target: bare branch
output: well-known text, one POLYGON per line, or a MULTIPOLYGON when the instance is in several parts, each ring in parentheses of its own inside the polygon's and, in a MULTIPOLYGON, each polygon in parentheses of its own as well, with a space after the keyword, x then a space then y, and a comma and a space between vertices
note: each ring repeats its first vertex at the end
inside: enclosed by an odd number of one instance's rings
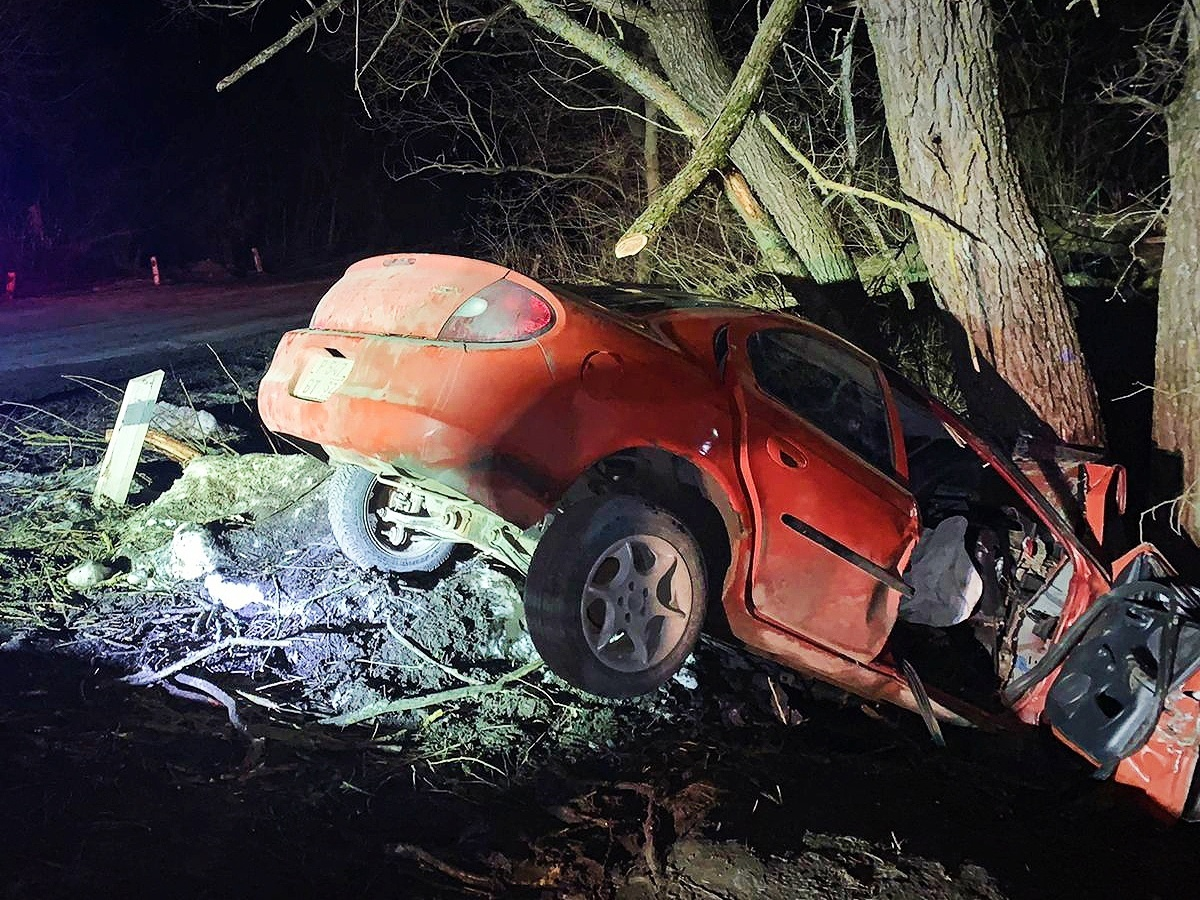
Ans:
POLYGON ((917 206, 890 198, 881 194, 835 181, 826 177, 817 167, 778 127, 766 113, 760 111, 759 119, 785 152, 804 168, 822 191, 838 193, 869 200, 884 206, 898 210, 927 225, 942 230, 948 229, 947 224, 917 206))
POLYGON ((693 141, 699 141, 706 129, 706 123, 701 115, 685 102, 671 86, 617 44, 574 20, 549 0, 513 0, 536 24, 570 44, 608 70, 645 98, 653 102, 693 141))
MULTIPOLYGON (((700 143, 708 124, 669 84, 616 44, 577 22, 548 0, 513 0, 534 23, 565 41, 592 59, 656 106, 681 129, 693 143, 700 143)), ((754 196, 739 172, 737 178, 727 177, 725 183, 727 196, 751 232, 764 258, 775 272, 804 276, 808 274, 802 262, 780 232, 778 226, 754 196)))
POLYGON ((759 96, 771 61, 800 6, 800 0, 775 0, 767 12, 725 98, 723 105, 704 137, 696 147, 692 157, 669 184, 658 193, 617 243, 615 253, 618 258, 636 255, 669 220, 679 207, 708 176, 711 171, 725 162, 731 146, 742 130, 752 106, 759 96))
POLYGON ((315 8, 313 12, 296 21, 285 35, 244 63, 232 73, 219 81, 215 89, 220 92, 229 87, 251 71, 264 64, 310 29, 314 28, 331 14, 339 9, 346 0, 328 0, 320 6, 315 8))
POLYGON ((654 11, 646 5, 630 0, 587 0, 588 4, 598 11, 615 19, 638 26, 644 29, 653 25, 656 18, 654 11))
POLYGON ((508 174, 531 174, 549 180, 570 180, 588 182, 608 188, 619 194, 624 194, 624 190, 619 183, 612 179, 583 172, 556 172, 529 165, 484 166, 465 162, 450 163, 446 162, 427 161, 395 178, 398 181, 428 171, 438 171, 454 174, 469 174, 493 176, 508 174))

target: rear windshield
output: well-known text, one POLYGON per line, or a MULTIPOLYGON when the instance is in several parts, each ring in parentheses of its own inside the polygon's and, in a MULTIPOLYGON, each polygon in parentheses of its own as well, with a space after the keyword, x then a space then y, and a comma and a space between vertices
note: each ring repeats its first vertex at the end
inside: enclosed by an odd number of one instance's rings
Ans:
POLYGON ((717 300, 666 288, 650 288, 607 286, 548 285, 556 294, 571 296, 591 302, 610 310, 633 316, 650 315, 671 310, 726 307, 738 305, 727 301, 717 300))

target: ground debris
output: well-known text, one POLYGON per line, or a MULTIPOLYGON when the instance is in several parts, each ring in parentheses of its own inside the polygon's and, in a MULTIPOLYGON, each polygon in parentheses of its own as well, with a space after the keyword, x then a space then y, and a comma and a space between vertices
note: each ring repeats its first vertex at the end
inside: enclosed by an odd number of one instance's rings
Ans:
MULTIPOLYGON (((762 858, 737 842, 687 838, 674 844, 668 862, 669 885, 656 896, 673 900, 846 900, 863 897, 885 898, 918 897, 934 900, 1004 900, 996 883, 977 866, 966 865, 953 877, 937 862, 897 854, 890 848, 878 847, 857 838, 811 833, 804 835, 799 853, 762 858)), ((621 900, 633 900, 625 894, 621 900)))

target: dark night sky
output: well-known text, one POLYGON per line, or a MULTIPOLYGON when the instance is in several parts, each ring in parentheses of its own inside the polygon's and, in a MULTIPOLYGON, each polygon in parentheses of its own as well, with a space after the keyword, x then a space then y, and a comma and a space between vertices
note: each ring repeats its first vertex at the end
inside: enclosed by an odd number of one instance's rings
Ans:
POLYGON ((107 6, 76 0, 62 0, 49 6, 22 0, 29 7, 40 55, 28 85, 0 111, 8 125, 0 139, 2 255, 17 257, 45 280, 113 274, 119 268, 143 264, 151 252, 174 264, 205 258, 244 267, 250 242, 262 246, 277 263, 291 267, 388 246, 407 246, 428 241, 433 230, 451 231, 456 197, 434 197, 427 182, 393 183, 383 171, 389 136, 359 127, 366 117, 351 90, 351 73, 300 41, 220 95, 214 89, 218 80, 287 30, 287 16, 265 15, 253 23, 216 14, 203 20, 170 14, 160 0, 127 0, 107 6), (57 252, 28 248, 28 207, 37 201, 57 252), (430 206, 446 215, 429 223, 430 206))

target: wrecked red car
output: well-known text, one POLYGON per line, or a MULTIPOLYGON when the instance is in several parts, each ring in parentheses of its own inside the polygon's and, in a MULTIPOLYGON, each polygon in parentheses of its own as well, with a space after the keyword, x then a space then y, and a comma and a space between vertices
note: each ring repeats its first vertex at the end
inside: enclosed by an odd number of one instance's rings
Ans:
POLYGON ((549 286, 489 262, 435 255, 393 254, 356 262, 320 301, 309 328, 285 334, 259 392, 259 409, 268 428, 320 449, 336 468, 330 488, 330 522, 345 553, 361 565, 396 571, 434 570, 459 542, 470 544, 526 574, 525 603, 529 634, 551 670, 585 691, 621 698, 654 690, 680 669, 705 626, 795 670, 872 700, 886 700, 922 714, 936 738, 940 722, 991 726, 1007 718, 1046 725, 1105 774, 1136 787, 1172 816, 1197 816, 1194 782, 1200 721, 1200 628, 1194 622, 1195 592, 1170 584, 1170 566, 1147 544, 1108 564, 1101 551, 1108 513, 1123 502, 1123 473, 1086 455, 1055 447, 1017 463, 970 429, 961 419, 856 348, 800 318, 658 288, 549 286))

